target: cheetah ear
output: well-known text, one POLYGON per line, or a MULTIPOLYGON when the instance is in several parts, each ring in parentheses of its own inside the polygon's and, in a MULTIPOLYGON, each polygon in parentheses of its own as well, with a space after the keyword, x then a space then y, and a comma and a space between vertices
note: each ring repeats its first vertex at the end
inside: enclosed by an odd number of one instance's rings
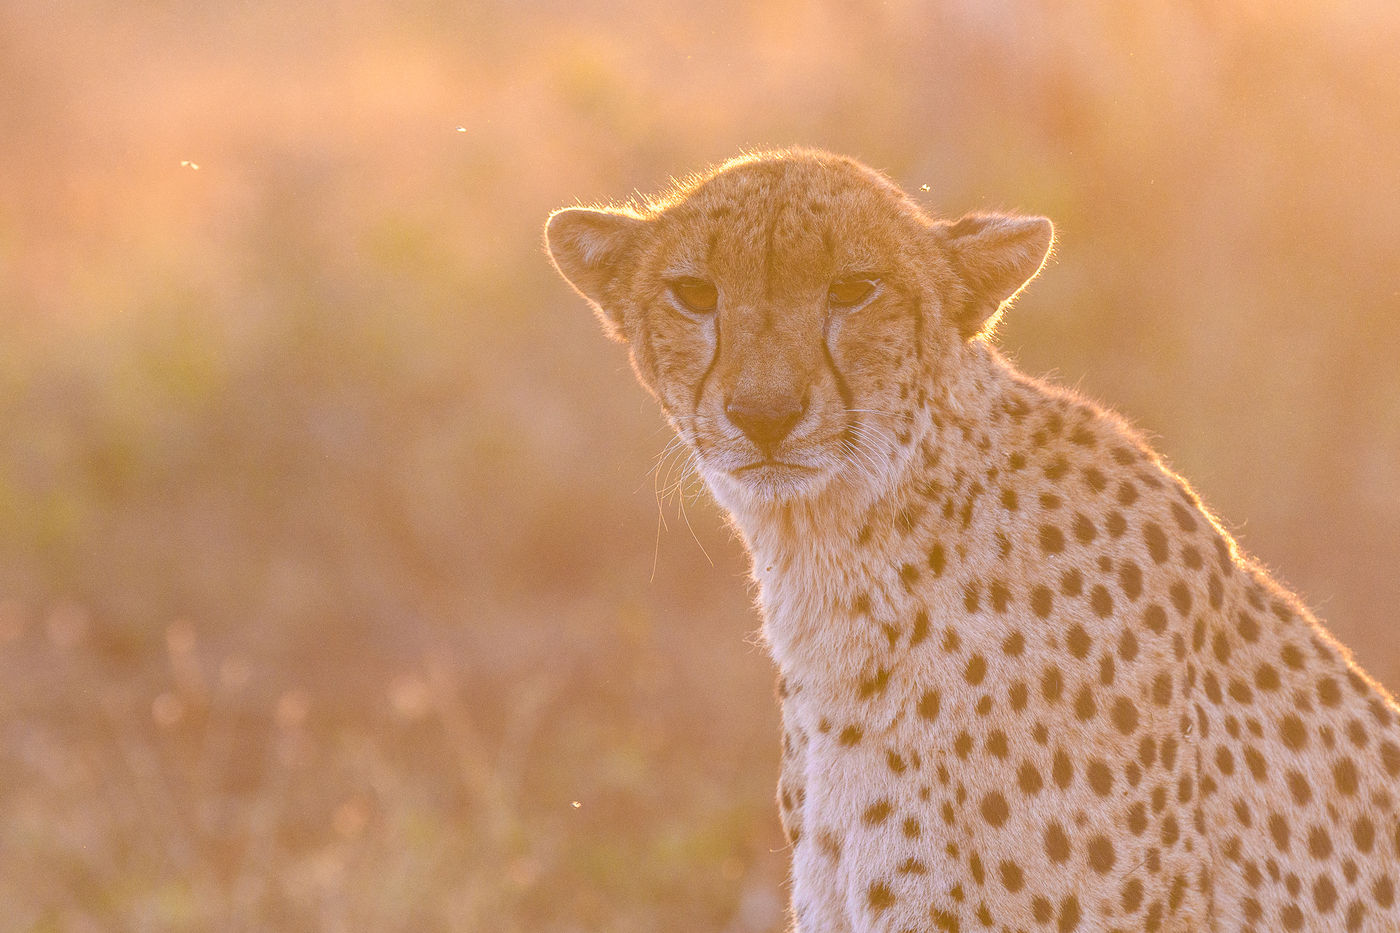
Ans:
POLYGON ((1047 218, 991 214, 969 214, 955 221, 937 224, 954 269, 968 293, 962 307, 954 310, 955 322, 964 336, 970 338, 989 331, 1004 308, 1038 273, 1049 256, 1054 237, 1053 225, 1047 218))
POLYGON ((611 295, 612 287, 625 264, 645 221, 629 214, 617 211, 579 208, 566 208, 554 212, 548 220, 545 231, 545 243, 556 269, 571 286, 592 305, 609 337, 624 341, 621 312, 611 295))

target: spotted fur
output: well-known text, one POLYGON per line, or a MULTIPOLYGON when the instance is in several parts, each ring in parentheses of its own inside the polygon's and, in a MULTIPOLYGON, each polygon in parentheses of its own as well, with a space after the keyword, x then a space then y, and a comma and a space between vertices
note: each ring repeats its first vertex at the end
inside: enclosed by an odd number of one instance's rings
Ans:
POLYGON ((778 667, 784 731, 779 806, 793 852, 792 921, 804 933, 1000 930, 1398 930, 1400 718, 1393 700, 1362 672, 1305 607, 1244 556, 1196 496, 1121 419, 1074 394, 1017 373, 991 346, 987 333, 1008 301, 1039 269, 1052 240, 1046 220, 978 214, 953 222, 935 220, 882 176, 850 159, 803 149, 738 158, 644 206, 556 212, 546 232, 554 262, 629 349, 640 381, 657 397, 750 549, 766 639, 778 667), (687 305, 681 296, 703 288, 714 288, 714 310, 687 305), (863 291, 860 282, 875 283, 858 307, 836 300, 863 291))

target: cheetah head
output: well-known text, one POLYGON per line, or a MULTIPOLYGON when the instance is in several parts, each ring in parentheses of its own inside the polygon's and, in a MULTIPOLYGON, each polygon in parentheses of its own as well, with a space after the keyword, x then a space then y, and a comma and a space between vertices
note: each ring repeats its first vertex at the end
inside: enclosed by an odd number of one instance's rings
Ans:
POLYGON ((920 407, 932 403, 940 374, 956 366, 958 356, 988 331, 1003 306, 1039 271, 1052 243, 1052 225, 1044 218, 973 214, 953 222, 934 220, 884 176, 851 159, 808 149, 739 157, 645 205, 602 209, 568 208, 553 213, 546 228, 547 249, 560 273, 593 306, 607 333, 628 344, 634 369, 695 455, 709 487, 728 508, 817 496, 837 480, 867 484, 911 452, 920 407))

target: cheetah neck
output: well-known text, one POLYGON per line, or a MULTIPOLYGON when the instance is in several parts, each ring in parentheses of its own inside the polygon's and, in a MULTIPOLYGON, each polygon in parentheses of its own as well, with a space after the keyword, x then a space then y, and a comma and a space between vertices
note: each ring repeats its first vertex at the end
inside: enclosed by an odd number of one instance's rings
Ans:
POLYGON ((1003 461, 1012 447, 990 413, 1004 404, 1005 394, 1016 381, 1010 369, 990 348, 974 346, 975 365, 960 367, 956 385, 929 380, 930 389, 917 407, 911 443, 877 476, 850 473, 813 498, 731 513, 749 548, 763 616, 763 636, 785 677, 804 684, 833 686, 858 677, 874 654, 889 652, 888 603, 881 593, 898 585, 899 568, 914 557, 917 527, 966 524, 960 502, 989 468, 1003 461))

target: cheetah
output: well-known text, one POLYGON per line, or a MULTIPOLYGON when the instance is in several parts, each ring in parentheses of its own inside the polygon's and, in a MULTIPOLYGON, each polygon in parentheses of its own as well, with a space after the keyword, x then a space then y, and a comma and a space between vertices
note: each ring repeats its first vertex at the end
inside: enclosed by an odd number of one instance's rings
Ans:
POLYGON ((1121 417, 1071 392, 1017 372, 991 342, 996 320, 1047 260, 1055 234, 1047 218, 975 213, 955 220, 936 219, 883 175, 848 157, 801 149, 749 154, 683 181, 655 200, 602 209, 566 208, 549 217, 545 244, 559 272, 591 305, 608 333, 627 345, 638 380, 659 402, 749 551, 766 644, 777 666, 783 728, 778 807, 792 853, 791 927, 801 933, 940 931, 1375 931, 1400 929, 1400 709, 1302 604, 1245 555, 1195 494, 1121 417))

